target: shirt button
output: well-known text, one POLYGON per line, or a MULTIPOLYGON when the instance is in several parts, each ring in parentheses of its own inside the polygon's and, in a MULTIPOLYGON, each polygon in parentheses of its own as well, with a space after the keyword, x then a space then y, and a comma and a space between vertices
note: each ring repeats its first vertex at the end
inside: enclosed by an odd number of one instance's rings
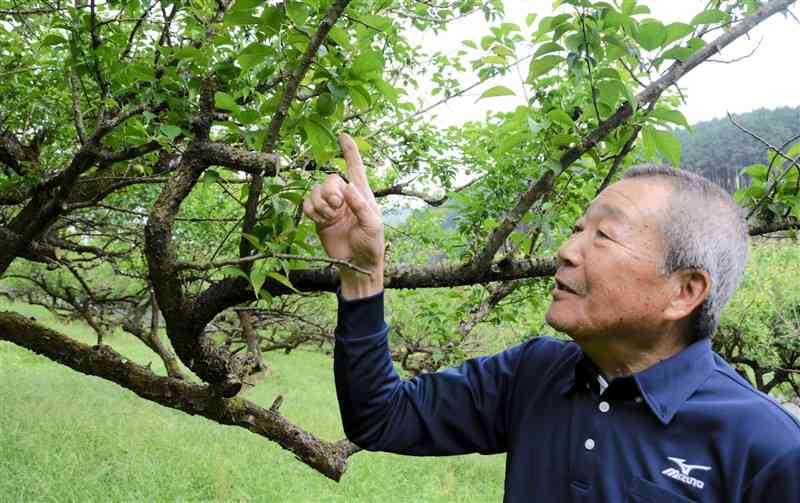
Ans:
POLYGON ((636 396, 638 397, 635 397, 634 401, 637 403, 641 403, 643 400, 641 396, 636 396))
POLYGON ((593 439, 589 438, 585 441, 584 445, 585 449, 590 451, 594 449, 595 445, 595 441, 593 439))
POLYGON ((599 410, 603 413, 607 413, 610 409, 610 404, 605 401, 601 401, 598 406, 599 410))

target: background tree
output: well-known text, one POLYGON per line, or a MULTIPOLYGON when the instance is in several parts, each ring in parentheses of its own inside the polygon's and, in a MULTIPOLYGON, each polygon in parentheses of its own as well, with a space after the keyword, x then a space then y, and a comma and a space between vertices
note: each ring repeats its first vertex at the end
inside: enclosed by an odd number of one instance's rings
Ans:
MULTIPOLYGON (((339 480, 355 447, 347 441, 324 442, 281 416, 279 398, 268 408, 237 396, 263 368, 261 331, 277 328, 325 340, 331 333, 319 299, 314 311, 298 311, 284 298, 334 291, 338 281, 334 261, 324 258, 299 205, 308 188, 326 173, 343 171, 333 131, 350 130, 374 167, 375 197, 410 196, 435 206, 452 202, 459 210, 451 228, 434 236, 425 226, 391 230, 387 289, 488 286, 467 290, 470 306, 445 300, 399 328, 408 354, 397 356, 410 371, 432 370, 477 342, 473 329, 507 299, 533 297, 534 310, 547 287, 531 279, 553 275, 552 253, 587 203, 633 162, 660 156, 679 166, 680 146, 670 127, 687 123, 678 110, 678 80, 768 17, 787 10, 794 0, 712 0, 688 22, 665 23, 647 16, 649 9, 633 0, 618 2, 562 1, 551 17, 529 16, 525 27, 502 21, 500 1, 288 0, 277 5, 259 0, 151 0, 17 3, 1 0, 2 100, 18 105, 3 112, 0 151, 0 272, 7 281, 32 283, 97 326, 98 344, 90 347, 13 313, 0 313, 0 337, 82 372, 113 381, 149 400, 266 436, 327 476, 339 480), (442 103, 475 87, 461 85, 459 75, 470 71, 478 83, 525 68, 523 102, 514 112, 490 114, 485 121, 439 131, 411 99, 427 70, 442 103), (158 310, 171 348, 186 368, 160 375, 105 346, 106 303, 129 302, 130 333, 146 333, 162 360, 171 358, 155 341, 158 310), (466 43, 458 55, 425 54, 407 39, 408 29, 441 31, 453 18, 479 13, 490 23, 489 35, 466 43), (437 334, 431 354, 413 349, 419 321, 437 334), (443 313, 457 303, 462 317, 456 338, 445 336, 443 313), (471 176, 470 184, 454 183, 461 170, 471 176), (150 311, 150 329, 140 325, 150 311)), ((794 145, 771 147, 781 169, 763 175, 762 192, 751 191, 743 200, 766 225, 755 233, 798 225, 783 208, 791 202, 794 145)), ((481 94, 486 99, 512 92, 496 85, 481 94)))

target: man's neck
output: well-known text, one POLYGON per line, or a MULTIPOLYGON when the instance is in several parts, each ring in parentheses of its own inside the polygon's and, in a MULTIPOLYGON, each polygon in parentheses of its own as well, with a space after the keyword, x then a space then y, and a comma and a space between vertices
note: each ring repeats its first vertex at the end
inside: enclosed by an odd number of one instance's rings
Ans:
POLYGON ((585 341, 577 340, 582 349, 598 368, 607 380, 640 372, 678 353, 688 346, 688 338, 680 332, 668 333, 653 338, 637 337, 604 336, 585 341))

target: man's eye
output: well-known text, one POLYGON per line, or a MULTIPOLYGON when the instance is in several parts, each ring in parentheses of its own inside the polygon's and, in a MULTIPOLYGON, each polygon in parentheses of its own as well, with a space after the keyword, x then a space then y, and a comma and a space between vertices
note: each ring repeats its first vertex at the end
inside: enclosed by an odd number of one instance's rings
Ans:
POLYGON ((597 233, 598 236, 603 239, 610 239, 610 238, 606 233, 601 230, 598 230, 597 233))
POLYGON ((582 226, 578 225, 574 225, 572 229, 572 233, 574 234, 582 232, 583 229, 582 226))

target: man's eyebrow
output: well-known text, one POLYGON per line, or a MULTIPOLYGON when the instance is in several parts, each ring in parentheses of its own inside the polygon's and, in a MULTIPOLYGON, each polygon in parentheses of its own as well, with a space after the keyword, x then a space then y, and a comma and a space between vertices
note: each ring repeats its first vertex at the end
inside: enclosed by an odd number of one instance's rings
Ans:
POLYGON ((599 217, 607 216, 614 220, 621 221, 628 221, 629 219, 628 215, 623 211, 616 207, 606 203, 600 203, 600 204, 591 206, 589 211, 597 214, 598 218, 599 217))

